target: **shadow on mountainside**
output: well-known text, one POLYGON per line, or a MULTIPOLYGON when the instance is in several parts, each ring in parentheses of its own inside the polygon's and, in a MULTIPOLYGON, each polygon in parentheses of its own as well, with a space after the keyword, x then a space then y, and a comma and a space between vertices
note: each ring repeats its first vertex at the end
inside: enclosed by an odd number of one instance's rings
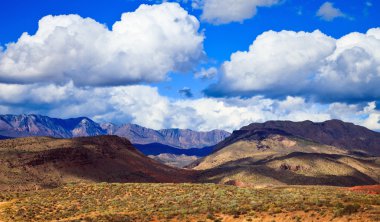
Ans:
MULTIPOLYGON (((254 185, 321 185, 344 186, 366 185, 377 184, 375 180, 369 176, 352 167, 336 160, 345 156, 341 155, 329 154, 303 153, 298 152, 279 157, 274 157, 258 161, 252 158, 246 158, 235 161, 228 162, 218 167, 202 171, 197 177, 197 181, 201 182, 224 183, 230 180, 239 180, 254 185), (351 174, 347 175, 332 171, 328 173, 321 173, 327 171, 327 169, 323 169, 323 165, 318 164, 318 162, 331 164, 334 167, 346 169, 351 174), (299 164, 299 161, 292 160, 295 158, 303 161, 307 164, 299 164), (273 165, 279 165, 274 168, 273 165)), ((368 164, 375 164, 375 160, 366 160, 350 157, 358 161, 368 164)))

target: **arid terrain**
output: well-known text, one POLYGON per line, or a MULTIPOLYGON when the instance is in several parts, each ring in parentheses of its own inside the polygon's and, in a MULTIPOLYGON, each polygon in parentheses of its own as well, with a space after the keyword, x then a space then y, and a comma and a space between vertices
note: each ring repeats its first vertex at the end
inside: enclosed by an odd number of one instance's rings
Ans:
POLYGON ((363 129, 351 124, 334 121, 325 123, 316 128, 312 125, 315 134, 301 136, 295 128, 304 127, 303 123, 289 124, 279 122, 269 127, 242 128, 217 145, 211 154, 200 159, 183 155, 182 163, 189 163, 186 169, 180 168, 175 156, 161 154, 161 158, 148 157, 134 147, 128 139, 116 136, 81 137, 69 139, 42 137, 31 137, 0 140, 0 221, 163 221, 290 221, 356 221, 360 222, 373 221, 380 221, 380 195, 379 189, 380 161, 375 148, 365 148, 378 134, 371 131, 362 133, 362 143, 356 142, 356 149, 339 139, 346 134, 333 134, 343 127, 346 133, 363 129), (338 142, 330 143, 324 140, 332 134, 338 142), (312 135, 325 135, 316 137, 312 135))
POLYGON ((67 185, 59 188, 17 193, 7 192, 0 193, 0 217, 2 221, 192 221, 196 222, 203 221, 301 221, 352 221, 363 222, 380 220, 380 195, 363 193, 335 187, 317 186, 293 186, 266 188, 259 189, 255 188, 241 188, 234 186, 207 184, 118 184, 101 183, 95 184, 81 184, 67 185))
POLYGON ((380 0, 85 0, 0 0, 0 222, 380 222, 380 0))

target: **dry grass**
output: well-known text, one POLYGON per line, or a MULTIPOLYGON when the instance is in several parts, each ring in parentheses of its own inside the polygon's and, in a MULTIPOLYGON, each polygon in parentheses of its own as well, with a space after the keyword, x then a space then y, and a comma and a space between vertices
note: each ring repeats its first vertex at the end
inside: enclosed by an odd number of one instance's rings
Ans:
POLYGON ((0 202, 4 202, 0 207, 0 220, 9 221, 188 221, 259 221, 272 218, 276 221, 302 221, 307 218, 319 219, 323 221, 342 218, 353 221, 362 219, 368 221, 380 219, 380 195, 374 195, 352 192, 344 189, 332 187, 308 186, 299 187, 295 186, 259 189, 209 184, 102 184, 74 184, 59 188, 32 192, 14 193, 0 193, 0 202))

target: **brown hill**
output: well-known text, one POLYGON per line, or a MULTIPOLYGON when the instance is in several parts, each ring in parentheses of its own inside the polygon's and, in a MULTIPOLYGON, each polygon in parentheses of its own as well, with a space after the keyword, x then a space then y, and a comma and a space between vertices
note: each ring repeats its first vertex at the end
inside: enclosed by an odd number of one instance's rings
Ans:
POLYGON ((330 120, 320 123, 316 123, 309 121, 300 122, 282 121, 270 121, 263 123, 254 123, 240 129, 236 134, 251 134, 251 132, 259 131, 276 130, 284 132, 290 135, 322 144, 334 146, 350 150, 360 150, 372 155, 380 156, 380 133, 372 131, 364 127, 345 122, 338 120, 330 120))
MULTIPOLYGON (((276 129, 276 123, 273 122, 268 125, 250 125, 252 127, 243 127, 242 130, 236 131, 231 136, 218 145, 214 153, 193 163, 190 167, 197 170, 203 170, 197 181, 208 182, 225 183, 238 182, 254 186, 283 185, 314 185, 312 184, 327 185, 352 186, 357 185, 376 184, 380 179, 380 158, 368 155, 367 150, 376 151, 376 150, 363 147, 359 149, 349 148, 346 146, 332 146, 306 139, 300 136, 294 136, 296 130, 285 131, 284 122, 280 122, 279 125, 284 127, 276 129)), ((338 134, 337 138, 345 138, 346 136, 338 134)), ((322 132, 315 131, 317 135, 322 132)), ((288 128, 298 128, 293 126, 288 128)), ((355 137, 350 139, 354 141, 355 137)), ((305 131, 309 130, 305 127, 305 131)), ((370 140, 368 144, 372 144, 370 140)), ((328 134, 326 130, 324 133, 328 134)))
POLYGON ((24 138, 0 141, 0 189, 34 189, 46 187, 55 187, 63 184, 75 182, 190 182, 193 173, 189 171, 176 169, 162 164, 145 156, 134 148, 128 140, 115 136, 100 136, 94 137, 68 139, 56 139, 44 137, 24 138))

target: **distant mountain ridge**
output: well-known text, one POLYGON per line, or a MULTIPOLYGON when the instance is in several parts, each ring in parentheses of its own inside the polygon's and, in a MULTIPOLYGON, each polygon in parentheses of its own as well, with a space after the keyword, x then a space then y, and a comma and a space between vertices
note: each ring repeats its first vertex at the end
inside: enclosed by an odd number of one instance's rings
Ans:
POLYGON ((82 117, 66 119, 52 118, 45 116, 32 114, 28 115, 0 115, 0 138, 14 137, 45 136, 60 138, 85 137, 89 136, 110 135, 116 135, 127 138, 134 144, 145 144, 158 143, 178 148, 186 149, 195 148, 201 148, 214 145, 228 137, 230 133, 220 130, 215 130, 208 132, 199 132, 186 129, 171 129, 155 130, 147 128, 134 124, 125 124, 120 126, 110 123, 99 124, 86 117, 82 117))
POLYGON ((59 138, 64 138, 79 137, 92 136, 105 135, 106 131, 102 129, 99 125, 87 117, 83 117, 66 119, 51 118, 46 116, 38 115, 0 115, 0 135, 7 137, 16 137, 39 136, 47 136, 59 138))
POLYGON ((231 134, 222 130, 214 130, 207 132, 199 132, 187 129, 169 129, 155 130, 147 128, 134 124, 126 124, 119 126, 117 126, 111 123, 100 124, 104 130, 106 130, 108 135, 116 135, 121 137, 125 137, 131 140, 133 144, 141 144, 145 145, 150 144, 158 144, 156 143, 167 145, 176 148, 188 149, 193 148, 201 148, 214 145, 228 137, 231 134))

